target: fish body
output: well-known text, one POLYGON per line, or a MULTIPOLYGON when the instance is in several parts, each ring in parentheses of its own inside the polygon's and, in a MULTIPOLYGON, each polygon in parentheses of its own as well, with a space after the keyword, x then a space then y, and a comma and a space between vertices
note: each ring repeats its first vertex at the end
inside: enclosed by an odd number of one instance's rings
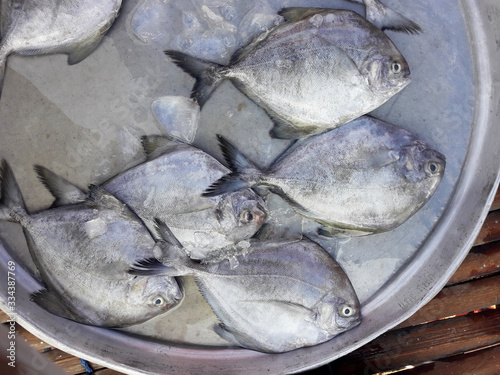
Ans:
POLYGON ((339 126, 377 108, 405 87, 410 81, 408 64, 391 40, 379 29, 354 12, 345 10, 315 9, 303 12, 304 8, 289 8, 279 12, 289 21, 258 36, 248 45, 235 52, 229 65, 222 66, 197 59, 177 51, 166 51, 173 61, 185 71, 197 78, 192 95, 202 106, 222 80, 228 79, 240 90, 262 107, 274 121, 275 125, 270 134, 274 137, 296 139, 319 133, 339 126))
POLYGON ((3 81, 7 57, 12 53, 23 55, 38 55, 60 53, 68 53, 68 64, 75 64, 87 57, 97 46, 117 16, 121 5, 121 0, 105 0, 101 1, 85 0, 76 2, 72 0, 2 0, 0 11, 1 34, 0 45, 0 91, 3 81))
MULTIPOLYGON (((102 184, 104 189, 129 206, 143 221, 153 234, 155 233, 154 219, 158 218, 167 223, 177 237, 185 244, 184 248, 192 258, 202 259, 210 253, 249 238, 261 227, 267 215, 266 204, 256 193, 248 189, 216 197, 203 197, 202 193, 207 187, 230 171, 215 159, 198 148, 179 142, 173 142, 163 136, 143 137, 143 145, 149 157, 147 161, 125 171, 102 184)), ((73 197, 72 203, 84 200, 87 194, 73 190, 72 194, 68 193, 74 186, 45 169, 42 179, 51 192, 66 191, 65 196, 73 197)))
POLYGON ((263 352, 274 353, 284 352, 307 346, 315 345, 328 340, 360 323, 361 318, 359 301, 347 276, 338 263, 319 245, 309 240, 295 241, 264 241, 252 240, 248 255, 238 256, 236 265, 227 260, 216 263, 193 262, 180 251, 180 244, 163 246, 155 251, 157 259, 142 262, 133 267, 131 273, 140 275, 145 274, 194 275, 195 279, 200 291, 222 323, 214 329, 220 335, 236 345, 263 352))
POLYGON ((364 116, 341 127, 304 140, 292 146, 265 171, 259 170, 228 142, 220 138, 223 152, 233 172, 212 185, 204 194, 209 196, 251 186, 266 186, 290 203, 299 213, 324 225, 322 235, 363 235, 391 230, 404 222, 426 203, 439 185, 445 170, 445 156, 440 153, 409 132, 399 127, 368 116, 364 116))
POLYGON ((130 169, 104 183, 103 187, 128 205, 141 217, 154 234, 154 219, 158 218, 167 223, 174 233, 184 244, 190 256, 197 259, 202 259, 211 252, 239 242, 253 236, 262 225, 267 215, 266 203, 256 193, 249 189, 216 197, 203 197, 202 193, 211 184, 228 172, 228 169, 208 154, 197 148, 183 143, 175 143, 161 137, 144 137, 143 141, 146 149, 153 158, 146 162, 130 169), (159 153, 159 157, 153 157, 159 153))
POLYGON ((122 327, 140 323, 163 313, 179 303, 184 295, 173 277, 131 277, 126 271, 134 263, 148 254, 152 257, 155 241, 139 219, 125 205, 109 194, 96 187, 92 188, 90 197, 83 203, 58 207, 31 214, 26 211, 21 194, 10 167, 4 162, 1 169, 2 185, 2 200, 0 204, 0 219, 18 222, 23 227, 31 254, 39 271, 46 288, 34 294, 33 299, 37 304, 54 314, 86 324, 104 327, 122 327))
POLYGON ((366 9, 366 19, 382 30, 387 30, 385 29, 401 32, 405 32, 409 34, 417 34, 422 31, 419 25, 393 10, 378 0, 349 0, 358 3, 363 3, 366 9))

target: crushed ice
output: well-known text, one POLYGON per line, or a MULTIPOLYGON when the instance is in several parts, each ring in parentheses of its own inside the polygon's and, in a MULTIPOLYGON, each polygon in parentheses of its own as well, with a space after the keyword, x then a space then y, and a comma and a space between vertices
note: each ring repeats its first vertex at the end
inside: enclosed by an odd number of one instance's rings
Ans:
POLYGON ((106 232, 107 228, 107 224, 105 220, 101 218, 97 218, 86 222, 84 225, 85 230, 89 238, 92 239, 104 234, 106 232))
POLYGON ((192 143, 195 137, 199 121, 200 109, 199 105, 189 98, 182 96, 164 96, 153 101, 152 106, 152 111, 156 119, 165 129, 170 136, 186 143, 192 143))
POLYGON ((144 43, 153 44, 164 50, 169 49, 179 50, 197 57, 217 62, 221 62, 231 56, 236 49, 249 43, 252 38, 266 30, 282 22, 282 17, 277 14, 278 9, 270 5, 267 0, 258 0, 250 2, 241 0, 196 0, 177 2, 166 0, 145 0, 137 9, 131 20, 131 25, 136 37, 144 43), (168 17, 161 17, 168 13, 168 17))

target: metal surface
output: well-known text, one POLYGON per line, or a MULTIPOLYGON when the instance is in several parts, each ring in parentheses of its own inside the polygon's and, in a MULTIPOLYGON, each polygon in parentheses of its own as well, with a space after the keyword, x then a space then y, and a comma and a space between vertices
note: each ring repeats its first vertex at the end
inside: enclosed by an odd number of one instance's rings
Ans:
MULTIPOLYGON (((462 48, 464 54, 470 53, 472 86, 467 88, 467 77, 454 86, 436 85, 436 91, 418 84, 423 74, 432 74, 431 66, 440 74, 434 80, 444 79, 457 68, 443 55, 435 62, 436 55, 419 51, 419 37, 393 36, 407 51, 428 68, 420 71, 415 61, 414 81, 406 93, 377 112, 382 119, 390 119, 398 125, 414 126, 422 118, 432 121, 421 129, 422 136, 445 148, 450 166, 447 179, 426 208, 394 233, 359 241, 323 243, 350 274, 363 302, 363 322, 358 327, 323 344, 278 355, 272 355, 226 347, 224 343, 209 335, 198 343, 183 344, 164 336, 186 310, 180 308, 168 315, 169 325, 158 321, 131 329, 133 333, 89 327, 58 318, 45 312, 29 301, 29 293, 40 286, 27 265, 26 270, 20 264, 29 264, 29 260, 16 246, 23 239, 14 223, 1 226, 0 267, 2 276, 7 274, 9 260, 16 263, 15 316, 19 324, 46 342, 72 354, 120 371, 132 374, 196 373, 233 374, 292 373, 322 365, 359 347, 406 319, 437 294, 454 272, 468 252, 485 217, 499 182, 500 164, 500 112, 500 72, 496 62, 500 61, 500 6, 496 0, 464 0, 460 2, 447 0, 432 8, 415 7, 419 15, 429 13, 424 40, 436 42, 437 46, 429 45, 429 51, 438 48, 440 39, 446 39, 443 49, 462 48), (438 12, 464 16, 469 45, 460 45, 460 31, 451 29, 447 35, 429 35, 433 21, 446 17, 438 12), (372 254, 364 261, 373 268, 355 267, 357 260, 351 253, 359 247, 365 249, 368 243, 374 244, 372 254), (424 117, 426 101, 447 107, 448 112, 441 117, 424 117), (397 259, 368 287, 367 270, 378 269, 392 259, 397 259), (470 116, 467 105, 450 106, 444 97, 451 101, 471 95, 470 116), (404 232, 427 226, 429 230, 406 238, 404 232), (457 121, 464 121, 459 133, 451 126, 457 121), (424 103, 411 105, 419 95, 424 103), (452 145, 455 133, 460 139, 452 145), (454 154, 453 147, 464 151, 454 154)), ((82 185, 123 168, 138 151, 138 146, 132 142, 129 150, 122 151, 122 159, 114 164, 109 161, 116 152, 116 144, 108 142, 81 124, 73 129, 84 139, 96 138, 97 151, 109 148, 107 155, 90 157, 85 149, 72 150, 82 161, 76 161, 70 156, 59 168, 65 168, 70 178, 81 178, 82 185)), ((166 84, 163 72, 168 78, 168 84, 177 87, 172 91, 187 95, 192 82, 177 72, 163 71, 164 68, 150 68, 149 77, 158 76, 159 83, 144 77, 130 80, 129 94, 131 98, 150 84, 147 100, 164 94, 161 84, 166 84)), ((222 100, 221 106, 205 108, 196 142, 209 151, 217 153, 215 142, 209 141, 214 132, 224 130, 232 136, 242 128, 228 128, 228 122, 247 119, 244 111, 231 115, 221 127, 210 128, 208 123, 216 110, 224 111, 231 106, 222 100)), ((30 169, 35 156, 17 157, 15 141, 11 149, 4 147, 1 156, 25 166, 20 176, 22 190, 28 193, 27 204, 41 209, 48 200, 46 193, 29 193, 30 187, 37 184, 30 169)), ((157 131, 156 126, 139 122, 143 113, 137 106, 132 112, 117 99, 101 107, 119 107, 122 118, 134 118, 119 124, 124 138, 157 131)), ((42 144, 47 140, 35 138, 28 140, 20 150, 42 150, 45 160, 56 159, 59 144, 66 139, 53 140, 53 150, 42 144)), ((0 111, 17 113, 19 118, 23 118, 19 111, 12 111, 12 106, 22 107, 9 92, 16 82, 8 80, 14 76, 12 69, 7 76, 0 111)), ((270 156, 256 146, 260 140, 264 148, 270 149, 265 130, 259 129, 260 138, 248 150, 251 157, 265 165, 270 156)), ((51 72, 41 59, 23 67, 23 61, 12 59, 12 68, 34 81, 35 64, 41 64, 41 72, 51 72)), ((127 78, 120 69, 105 68, 101 54, 111 47, 103 45, 93 58, 97 65, 81 69, 107 69, 107 73, 127 78)), ((63 111, 68 118, 85 117, 93 118, 93 111, 77 108, 63 111)), ((0 308, 9 313, 7 282, 0 283, 0 308)), ((15 126, 0 123, 0 135, 15 139, 15 126)), ((122 14, 122 25, 129 20, 135 9, 129 2, 122 14)), ((244 101, 258 121, 264 121, 265 116, 248 101, 244 101)), ((119 88, 109 87, 103 82, 96 85, 96 90, 119 93, 119 88)), ((220 87, 219 100, 228 95, 229 87, 220 87)), ((193 318, 178 324, 183 327, 197 325, 193 318)), ((207 327, 213 322, 212 317, 203 315, 201 319, 207 327)), ((109 39, 115 46, 124 41, 111 35, 109 39)), ((146 46, 138 46, 138 53, 149 53, 146 46)), ((166 65, 164 60, 153 56, 147 58, 166 65)), ((65 120, 51 126, 54 133, 65 120)), ((36 85, 43 91, 43 76, 36 85)), ((102 119, 100 127, 113 127, 102 119)), ((64 58, 54 57, 54 63, 64 62, 64 58)), ((397 7, 397 2, 385 1, 389 5, 397 7)), ((131 71, 140 69, 138 65, 129 67, 131 71)), ((434 77, 424 77, 431 83, 434 77)), ((187 304, 198 301, 194 297, 187 304)))

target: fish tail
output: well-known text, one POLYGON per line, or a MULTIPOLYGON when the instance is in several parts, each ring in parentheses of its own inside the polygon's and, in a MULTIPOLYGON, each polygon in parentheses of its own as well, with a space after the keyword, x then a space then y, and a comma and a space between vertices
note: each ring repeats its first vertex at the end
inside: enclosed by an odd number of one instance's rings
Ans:
POLYGON ((2 160, 0 168, 0 182, 1 188, 0 211, 0 220, 6 220, 16 222, 20 221, 15 213, 24 213, 26 212, 24 200, 19 187, 12 170, 9 165, 5 160, 2 160))
POLYGON ((164 52, 171 60, 185 72, 189 74, 196 79, 196 81, 191 94, 191 98, 196 100, 200 107, 204 105, 216 88, 217 88, 224 78, 221 73, 222 65, 210 62, 193 57, 178 51, 168 50, 164 52))
POLYGON ((382 30, 391 30, 399 32, 404 32, 410 34, 418 34, 422 32, 421 26, 414 22, 383 4, 378 0, 371 0, 369 1, 363 0, 366 7, 366 18, 372 23, 382 30))
POLYGON ((249 188, 256 184, 256 180, 263 173, 238 150, 228 141, 222 135, 217 135, 222 153, 232 172, 222 177, 218 180, 210 185, 202 194, 202 196, 209 197, 221 195, 227 193, 234 192, 245 188, 249 188))
POLYGON ((155 221, 155 228, 158 235, 163 241, 161 244, 161 261, 155 258, 148 258, 140 260, 130 267, 127 272, 132 275, 143 276, 152 276, 159 275, 176 277, 189 274, 189 272, 185 266, 189 260, 183 249, 183 246, 164 222, 156 218, 155 221))
POLYGON ((128 274, 136 276, 152 276, 161 275, 166 276, 164 275, 176 276, 178 275, 172 274, 173 269, 163 264, 155 258, 148 258, 137 261, 127 270, 128 274))

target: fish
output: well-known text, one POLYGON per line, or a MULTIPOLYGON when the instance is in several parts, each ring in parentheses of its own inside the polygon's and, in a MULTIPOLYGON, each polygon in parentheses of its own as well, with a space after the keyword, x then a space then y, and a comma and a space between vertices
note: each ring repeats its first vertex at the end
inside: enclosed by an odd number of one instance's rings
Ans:
POLYGON ((179 304, 183 297, 183 291, 174 277, 167 276, 141 277, 132 276, 126 271, 138 260, 154 254, 155 241, 138 217, 124 204, 104 190, 96 186, 90 188, 90 194, 85 202, 48 209, 35 213, 28 213, 19 187, 9 164, 4 160, 1 165, 0 176, 2 197, 0 201, 0 219, 19 223, 23 228, 31 255, 40 273, 44 287, 32 294, 32 300, 42 308, 58 316, 89 325, 112 328, 119 328, 141 323, 166 312, 179 304))
POLYGON ((265 110, 275 125, 269 132, 272 137, 282 139, 294 139, 303 138, 335 128, 375 109, 399 92, 411 82, 410 71, 407 61, 386 34, 355 12, 346 10, 320 9, 310 9, 306 14, 286 8, 279 12, 288 21, 259 35, 247 45, 236 51, 227 66, 207 61, 173 50, 164 51, 173 62, 196 80, 191 95, 202 107, 220 83, 227 79, 237 88, 265 110))
POLYGON ((145 276, 160 275, 193 276, 200 291, 220 321, 214 328, 215 332, 233 344, 245 348, 268 353, 280 353, 325 342, 361 323, 361 309, 357 295, 348 277, 339 264, 318 244, 308 239, 294 240, 252 240, 249 254, 237 256, 238 262, 236 266, 225 260, 216 263, 197 262, 186 256, 182 249, 182 245, 161 221, 156 221, 165 243, 155 250, 155 258, 141 260, 129 270, 130 274, 145 276))
POLYGON ((378 0, 349 0, 350 2, 363 3, 366 9, 366 19, 382 30, 389 30, 411 34, 418 34, 422 32, 421 28, 418 24, 395 11, 378 0))
POLYGON ((418 137, 400 127, 369 116, 363 116, 343 126, 295 143, 264 170, 259 169, 228 141, 219 135, 220 145, 224 156, 232 171, 205 190, 204 196, 214 196, 244 188, 259 186, 267 187, 286 201, 300 214, 321 224, 318 231, 321 235, 333 237, 359 236, 392 230, 403 223, 419 210, 430 198, 437 188, 445 172, 446 157, 418 137))
POLYGON ((0 6, 1 37, 0 42, 0 96, 3 85, 7 59, 10 54, 14 54, 28 56, 63 53, 68 54, 68 64, 73 65, 83 60, 95 49, 118 15, 122 0, 82 0, 77 2, 70 0, 2 0, 0 6))
MULTIPOLYGON (((172 141, 169 137, 159 136, 143 136, 142 142, 149 159, 103 182, 100 186, 130 207, 143 221, 152 234, 156 233, 153 219, 158 218, 166 222, 177 237, 185 244, 184 248, 193 259, 202 259, 212 252, 244 241, 254 235, 263 224, 267 216, 267 206, 263 199, 251 189, 244 189, 240 191, 215 197, 203 197, 202 193, 211 184, 230 171, 213 157, 196 147, 180 142, 172 141)), ((75 186, 45 168, 38 168, 39 176, 48 189, 57 195, 57 191, 65 191, 64 196, 70 197, 70 203, 76 203, 85 199, 86 193, 78 190, 75 186)))

